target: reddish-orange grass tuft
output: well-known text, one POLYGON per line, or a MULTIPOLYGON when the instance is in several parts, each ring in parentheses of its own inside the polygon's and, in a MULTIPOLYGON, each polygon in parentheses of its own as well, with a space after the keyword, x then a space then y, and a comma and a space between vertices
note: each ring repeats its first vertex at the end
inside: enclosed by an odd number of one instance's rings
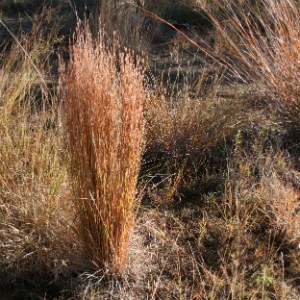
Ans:
POLYGON ((133 229, 136 188, 142 151, 143 137, 143 105, 144 95, 142 70, 131 52, 127 50, 120 54, 117 43, 110 47, 105 44, 103 34, 99 35, 98 39, 94 41, 88 29, 77 29, 76 40, 70 50, 70 61, 68 67, 61 74, 64 92, 63 97, 65 104, 71 161, 71 170, 73 178, 74 198, 74 204, 78 220, 77 232, 86 254, 97 268, 109 267, 118 273, 122 273, 127 263, 130 238, 133 229))

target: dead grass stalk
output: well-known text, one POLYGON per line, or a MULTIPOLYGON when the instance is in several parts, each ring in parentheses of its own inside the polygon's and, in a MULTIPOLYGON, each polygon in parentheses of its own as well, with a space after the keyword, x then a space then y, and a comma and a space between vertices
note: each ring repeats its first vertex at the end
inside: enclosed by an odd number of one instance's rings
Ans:
POLYGON ((73 177, 74 201, 75 210, 79 219, 77 230, 85 252, 96 267, 101 268, 108 266, 118 273, 122 273, 126 265, 131 234, 134 224, 134 215, 137 179, 139 171, 143 140, 143 104, 144 100, 143 77, 141 69, 135 65, 132 53, 128 51, 117 56, 117 44, 114 49, 105 46, 103 34, 101 34, 95 44, 88 29, 77 29, 76 41, 70 50, 71 58, 68 68, 62 75, 63 84, 65 88, 64 96, 71 161, 71 173, 73 177))

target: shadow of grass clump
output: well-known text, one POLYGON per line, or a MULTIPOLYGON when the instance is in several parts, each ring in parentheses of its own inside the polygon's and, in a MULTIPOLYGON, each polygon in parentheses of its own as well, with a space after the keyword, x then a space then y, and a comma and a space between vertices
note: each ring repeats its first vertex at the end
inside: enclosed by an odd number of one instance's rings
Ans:
POLYGON ((152 3, 152 9, 155 13, 164 18, 177 24, 187 24, 193 26, 203 26, 210 25, 211 23, 210 19, 205 11, 201 9, 193 7, 188 1, 154 1, 152 3))
MULTIPOLYGON (((31 0, 15 0, 17 1, 11 0, 4 0, 2 4, 0 5, 0 9, 5 13, 9 15, 23 14, 31 12, 35 12, 39 10, 47 1, 31 0)), ((55 0, 51 3, 56 4, 60 2, 55 0)))

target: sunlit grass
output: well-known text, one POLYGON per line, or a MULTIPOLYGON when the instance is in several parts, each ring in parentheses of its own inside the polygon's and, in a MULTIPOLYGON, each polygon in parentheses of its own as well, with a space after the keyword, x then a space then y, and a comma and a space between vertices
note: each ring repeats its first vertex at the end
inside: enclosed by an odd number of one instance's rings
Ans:
POLYGON ((94 42, 88 29, 77 30, 76 41, 70 50, 71 58, 67 71, 62 74, 67 125, 69 137, 69 147, 71 158, 71 174, 73 178, 74 197, 73 201, 79 221, 78 226, 78 234, 86 253, 97 268, 108 267, 121 274, 124 269, 128 258, 128 250, 134 223, 134 214, 137 182, 143 146, 143 104, 145 95, 143 87, 143 76, 140 68, 134 64, 134 58, 131 52, 118 53, 104 44, 104 36, 100 35, 98 40, 94 42))

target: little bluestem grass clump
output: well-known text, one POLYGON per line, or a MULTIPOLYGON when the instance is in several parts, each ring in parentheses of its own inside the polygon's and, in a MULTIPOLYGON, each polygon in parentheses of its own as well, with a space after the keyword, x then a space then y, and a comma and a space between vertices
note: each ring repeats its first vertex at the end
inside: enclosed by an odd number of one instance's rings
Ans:
POLYGON ((136 60, 131 52, 127 51, 120 53, 117 43, 110 47, 105 44, 104 37, 101 33, 95 42, 89 30, 85 28, 76 30, 76 40, 70 50, 70 61, 68 67, 61 75, 63 83, 65 108, 69 138, 69 148, 71 159, 71 174, 73 178, 74 204, 78 219, 77 228, 77 233, 86 254, 97 269, 107 267, 118 273, 123 273, 127 261, 130 238, 134 224, 134 214, 137 182, 143 145, 143 104, 144 100, 143 71, 135 64, 136 60))

